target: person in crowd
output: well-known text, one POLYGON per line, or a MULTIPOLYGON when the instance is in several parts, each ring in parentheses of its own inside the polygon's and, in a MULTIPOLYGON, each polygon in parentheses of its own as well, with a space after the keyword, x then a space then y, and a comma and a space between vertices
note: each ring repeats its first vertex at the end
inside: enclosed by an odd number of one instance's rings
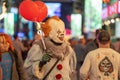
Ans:
POLYGON ((77 37, 72 37, 68 40, 72 48, 74 49, 74 47, 78 44, 79 40, 79 38, 77 37))
POLYGON ((24 70, 23 63, 22 59, 21 54, 17 53, 17 50, 16 52, 13 46, 11 37, 7 34, 3 33, 0 33, 0 57, 1 55, 0 60, 0 70, 1 68, 0 74, 2 78, 1 80, 27 80, 27 78, 24 70))
POLYGON ((98 44, 99 48, 96 49, 89 52, 86 57, 83 64, 80 69, 80 80, 87 80, 89 77, 89 80, 118 80, 118 76, 120 76, 119 73, 120 75, 120 54, 118 52, 111 48, 110 47, 111 40, 110 39, 110 34, 106 31, 102 31, 99 33, 98 40, 98 44))
POLYGON ((92 40, 86 44, 86 51, 85 49, 86 53, 85 51, 86 54, 90 51, 98 48, 98 39, 97 41, 98 37, 98 34, 104 29, 97 29, 95 33, 95 38, 96 39, 92 40))
POLYGON ((120 54, 120 38, 117 38, 115 43, 114 44, 116 52, 117 50, 120 54))
MULTIPOLYGON (((101 31, 105 31, 102 29, 97 29, 95 33, 95 38, 96 39, 92 40, 86 44, 85 53, 86 54, 90 51, 94 50, 98 48, 99 48, 98 43, 98 36, 101 31)), ((112 43, 110 43, 110 47, 113 49, 115 49, 115 48, 112 43)))
MULTIPOLYGON (((26 54, 24 53, 25 54, 22 53, 28 50, 28 48, 24 46, 22 42, 21 42, 19 38, 16 34, 12 36, 14 37, 13 43, 12 41, 14 47, 17 52, 23 56, 24 55, 26 54)), ((23 57, 22 56, 22 58, 23 58, 23 57)))
POLYGON ((41 34, 37 34, 37 32, 34 36, 33 40, 32 40, 30 45, 32 46, 32 44, 36 41, 42 40, 41 39, 41 34))
MULTIPOLYGON (((3 19, 5 14, 7 10, 6 5, 5 7, 6 2, 3 2, 2 5, 2 13, 0 13, 0 20, 3 19)), ((0 65, 0 73, 2 73, 2 67, 0 65)), ((2 80, 2 74, 0 74, 0 80, 2 80)), ((1 59, 1 55, 0 54, 0 59, 1 59)), ((1 63, 1 60, 0 61, 1 63)))
POLYGON ((85 55, 84 51, 85 53, 85 45, 86 41, 83 35, 81 36, 80 37, 79 42, 75 47, 74 45, 74 50, 76 54, 77 60, 77 64, 76 68, 77 74, 77 80, 79 80, 79 70, 81 66, 82 65, 84 60, 85 55))
POLYGON ((27 54, 29 50, 31 47, 31 40, 27 39, 25 39, 21 41, 24 47, 28 49, 22 51, 22 58, 24 62, 27 56, 27 54))
POLYGON ((71 78, 69 78, 76 74, 76 56, 74 51, 71 47, 69 43, 65 40, 65 27, 64 23, 61 19, 56 16, 53 16, 48 19, 47 20, 44 24, 41 24, 42 29, 44 33, 44 43, 40 40, 35 42, 29 51, 27 57, 25 61, 24 66, 29 78, 28 80, 71 80, 71 78), (43 46, 44 44, 45 42, 45 46, 43 46))

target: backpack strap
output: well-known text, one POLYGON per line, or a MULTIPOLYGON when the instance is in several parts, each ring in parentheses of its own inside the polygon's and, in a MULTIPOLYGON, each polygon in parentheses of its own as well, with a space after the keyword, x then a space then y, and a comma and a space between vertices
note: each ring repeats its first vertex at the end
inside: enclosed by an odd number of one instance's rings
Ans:
POLYGON ((44 76, 43 80, 45 80, 47 77, 51 72, 59 61, 59 59, 57 59, 57 60, 53 65, 46 75, 44 76))

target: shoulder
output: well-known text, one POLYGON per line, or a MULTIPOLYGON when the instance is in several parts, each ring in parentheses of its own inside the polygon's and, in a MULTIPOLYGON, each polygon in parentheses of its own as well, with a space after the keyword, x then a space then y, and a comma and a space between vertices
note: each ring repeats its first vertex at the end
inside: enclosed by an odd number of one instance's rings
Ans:
POLYGON ((35 40, 33 43, 33 45, 40 45, 41 47, 42 43, 41 40, 35 40))
POLYGON ((85 45, 87 46, 94 45, 96 45, 96 44, 95 40, 93 40, 89 42, 85 45))
POLYGON ((115 54, 120 55, 120 53, 115 50, 111 48, 110 49, 109 51, 115 54))
POLYGON ((84 46, 80 43, 79 43, 74 47, 82 47, 84 46))
POLYGON ((17 52, 14 48, 14 50, 9 50, 9 53, 13 54, 17 54, 17 52))
POLYGON ((15 50, 9 50, 10 55, 15 58, 21 57, 21 54, 19 53, 14 49, 15 50))
POLYGON ((91 56, 97 55, 98 52, 99 54, 99 49, 94 49, 96 50, 92 50, 88 52, 88 55, 91 56))
POLYGON ((43 48, 43 44, 41 40, 37 40, 33 42, 32 47, 33 48, 37 48, 35 47, 39 48, 43 48))

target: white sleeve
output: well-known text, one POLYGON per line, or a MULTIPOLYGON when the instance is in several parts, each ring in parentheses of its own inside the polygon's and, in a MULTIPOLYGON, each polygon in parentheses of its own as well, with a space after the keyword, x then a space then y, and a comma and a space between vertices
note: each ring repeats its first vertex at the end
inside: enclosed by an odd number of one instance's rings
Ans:
POLYGON ((77 59, 76 61, 76 55, 73 49, 71 47, 70 49, 71 55, 70 62, 70 66, 71 70, 70 68, 71 72, 72 72, 76 71, 76 67, 77 61, 76 63, 77 59))
POLYGON ((90 61, 90 57, 89 52, 88 54, 85 58, 83 65, 81 67, 79 73, 80 71, 80 76, 81 80, 87 80, 90 67, 91 64, 90 63, 91 59, 90 61))
POLYGON ((35 77, 36 75, 36 70, 39 70, 35 68, 37 67, 35 66, 39 66, 39 63, 42 58, 42 57, 44 53, 41 52, 43 52, 42 48, 39 47, 41 46, 34 44, 31 48, 28 53, 28 55, 25 61, 24 66, 25 68, 30 67, 31 67, 32 71, 32 73, 35 77))

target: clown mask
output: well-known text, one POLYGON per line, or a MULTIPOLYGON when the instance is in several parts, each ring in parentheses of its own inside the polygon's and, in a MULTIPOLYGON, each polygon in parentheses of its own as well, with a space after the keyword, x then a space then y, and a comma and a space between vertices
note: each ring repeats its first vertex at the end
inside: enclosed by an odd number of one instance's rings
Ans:
POLYGON ((49 33, 49 38, 53 40, 54 42, 59 43, 63 43, 64 41, 65 31, 65 27, 64 22, 57 17, 52 17, 54 18, 50 18, 48 24, 51 28, 51 31, 49 33))

